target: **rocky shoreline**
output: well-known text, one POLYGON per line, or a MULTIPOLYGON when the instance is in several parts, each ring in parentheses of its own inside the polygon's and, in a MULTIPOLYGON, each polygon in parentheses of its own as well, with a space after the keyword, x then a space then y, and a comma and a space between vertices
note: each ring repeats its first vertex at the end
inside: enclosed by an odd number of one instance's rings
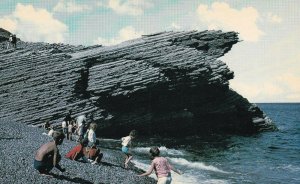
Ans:
MULTIPOLYGON (((52 171, 54 177, 44 176, 40 175, 33 167, 33 160, 35 152, 41 145, 51 140, 47 135, 43 135, 43 129, 29 126, 19 123, 11 122, 1 119, 0 124, 0 173, 0 183, 49 183, 95 183, 99 184, 106 183, 114 184, 112 183, 137 184, 141 183, 145 184, 156 183, 153 178, 143 177, 138 177, 137 174, 143 172, 132 166, 128 169, 122 168, 122 161, 123 157, 122 153, 118 150, 100 149, 104 154, 104 156, 101 163, 97 165, 93 165, 86 163, 72 161, 65 158, 61 159, 61 167, 66 168, 66 172, 62 173, 58 170, 54 168, 52 171)), ((72 141, 64 140, 63 144, 59 146, 60 153, 63 157, 72 147, 76 145, 76 142, 72 141)))
MULTIPOLYGON (((108 138, 112 138, 124 136, 133 129, 137 130, 141 135, 155 135, 167 137, 181 137, 197 135, 208 135, 218 133, 246 135, 268 130, 273 131, 276 127, 263 111, 236 92, 230 89, 229 81, 234 78, 234 73, 220 58, 231 50, 233 46, 239 42, 238 33, 234 32, 210 31, 184 31, 180 32, 164 32, 148 35, 113 46, 103 47, 99 45, 89 46, 76 46, 65 44, 31 43, 18 40, 16 49, 6 47, 6 42, 0 42, 0 66, 1 70, 0 93, 0 117, 10 119, 11 121, 39 126, 48 121, 55 126, 59 126, 69 110, 72 110, 72 116, 76 117, 83 114, 87 115, 88 122, 96 122, 98 126, 96 134, 108 138)), ((5 30, 0 31, 4 35, 8 35, 5 30)))

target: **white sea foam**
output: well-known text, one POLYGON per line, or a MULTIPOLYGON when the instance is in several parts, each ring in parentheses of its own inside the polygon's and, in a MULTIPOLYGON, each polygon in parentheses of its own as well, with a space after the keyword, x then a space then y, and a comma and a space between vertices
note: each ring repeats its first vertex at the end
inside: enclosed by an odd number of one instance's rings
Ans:
POLYGON ((119 139, 112 139, 104 138, 100 138, 102 139, 98 139, 102 141, 113 142, 120 142, 121 144, 121 140, 119 139))
POLYGON ((183 156, 185 153, 182 151, 174 149, 169 149, 163 146, 164 147, 159 147, 161 153, 164 154, 175 156, 183 156))
POLYGON ((179 165, 180 165, 187 168, 192 168, 204 170, 216 172, 228 174, 231 172, 227 172, 210 165, 205 165, 204 163, 200 162, 191 162, 185 159, 181 158, 168 158, 171 162, 176 164, 179 165))
POLYGON ((299 172, 300 171, 300 167, 299 167, 292 165, 288 164, 290 165, 286 165, 281 168, 294 172, 299 172))
MULTIPOLYGON (((169 149, 164 146, 160 147, 159 148, 161 155, 179 156, 182 156, 186 154, 182 151, 174 149, 169 149)), ((133 148, 134 153, 135 152, 148 154, 150 149, 150 147, 135 147, 137 148, 133 148)))
POLYGON ((200 183, 207 184, 228 184, 229 182, 225 180, 213 179, 210 179, 203 181, 200 183))
POLYGON ((134 147, 132 150, 135 152, 148 154, 150 149, 149 147, 134 147))
MULTIPOLYGON (((182 170, 183 174, 182 175, 178 175, 177 173, 172 172, 172 184, 195 184, 199 183, 212 184, 225 184, 229 183, 225 180, 215 179, 207 178, 208 176, 198 172, 199 171, 191 170, 182 170)), ((148 170, 150 166, 150 162, 148 160, 149 164, 142 163, 142 161, 140 160, 134 160, 132 161, 135 165, 135 166, 145 171, 147 171, 148 170)), ((156 174, 155 176, 154 172, 149 176, 155 179, 157 179, 156 174)), ((178 169, 176 165, 175 167, 178 169)))
MULTIPOLYGON (((186 173, 182 175, 180 175, 172 173, 172 184, 192 184, 199 183, 199 179, 194 175, 189 175, 191 174, 186 173)), ((131 161, 135 164, 135 166, 145 171, 149 170, 150 164, 145 164, 137 160, 135 160, 131 161)), ((155 176, 154 172, 149 176, 155 179, 157 179, 156 174, 155 176)))

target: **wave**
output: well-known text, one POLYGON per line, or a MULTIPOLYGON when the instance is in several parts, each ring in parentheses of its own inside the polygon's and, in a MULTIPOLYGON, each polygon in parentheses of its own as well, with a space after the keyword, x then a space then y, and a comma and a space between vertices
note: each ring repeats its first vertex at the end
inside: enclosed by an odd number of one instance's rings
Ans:
POLYGON ((298 167, 290 164, 288 165, 283 166, 280 168, 294 172, 299 172, 300 171, 300 167, 298 167))
POLYGON ((214 179, 211 179, 203 181, 200 183, 205 184, 228 184, 229 182, 225 180, 214 179))
MULTIPOLYGON (((177 156, 184 156, 185 154, 185 152, 183 151, 178 150, 174 149, 169 149, 164 146, 160 147, 159 146, 160 154, 162 155, 177 156)), ((137 148, 133 148, 134 153, 135 152, 148 154, 150 149, 150 147, 135 147, 137 148)))
MULTIPOLYGON (((228 184, 227 180, 215 179, 206 178, 209 176, 205 175, 204 175, 196 171, 192 171, 186 172, 183 170, 182 169, 183 173, 184 174, 180 175, 173 173, 172 176, 172 183, 175 184, 193 184, 197 183, 212 184, 228 184)), ((141 162, 141 160, 134 160, 132 161, 135 165, 135 166, 145 171, 149 170, 150 164, 146 164, 141 162)), ((155 176, 154 172, 149 176, 152 178, 157 179, 156 174, 155 176)), ((178 167, 176 166, 175 166, 176 168, 178 167)))
POLYGON ((121 140, 120 139, 116 139, 102 138, 96 138, 100 140, 100 141, 113 142, 119 142, 121 145, 121 140))
POLYGON ((204 163, 200 162, 191 162, 185 159, 181 158, 168 158, 171 162, 175 164, 180 165, 186 168, 192 168, 204 170, 216 172, 227 174, 232 173, 230 172, 224 171, 220 169, 219 169, 216 167, 209 165, 205 165, 204 163))
MULTIPOLYGON (((175 184, 193 184, 198 183, 199 179, 194 176, 196 175, 191 175, 186 173, 182 175, 174 174, 172 174, 172 183, 175 184)), ((145 171, 147 171, 149 169, 150 165, 148 164, 146 164, 136 160, 131 161, 135 164, 135 166, 145 171)), ((148 175, 152 178, 157 179, 157 178, 153 171, 151 175, 148 175)))

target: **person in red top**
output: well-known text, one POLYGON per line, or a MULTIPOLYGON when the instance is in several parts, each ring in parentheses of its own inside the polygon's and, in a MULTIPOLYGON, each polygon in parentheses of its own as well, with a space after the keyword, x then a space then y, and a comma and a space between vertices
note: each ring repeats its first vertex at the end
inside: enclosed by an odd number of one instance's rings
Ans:
POLYGON ((87 160, 84 154, 84 149, 85 149, 83 141, 80 141, 79 144, 69 151, 65 156, 65 157, 70 159, 73 160, 78 161, 81 157, 83 161, 86 162, 87 162, 87 160))
POLYGON ((88 158, 89 161, 93 164, 101 163, 100 162, 103 156, 103 153, 100 153, 100 149, 96 147, 95 143, 91 148, 88 148, 84 149, 84 154, 86 158, 88 158))

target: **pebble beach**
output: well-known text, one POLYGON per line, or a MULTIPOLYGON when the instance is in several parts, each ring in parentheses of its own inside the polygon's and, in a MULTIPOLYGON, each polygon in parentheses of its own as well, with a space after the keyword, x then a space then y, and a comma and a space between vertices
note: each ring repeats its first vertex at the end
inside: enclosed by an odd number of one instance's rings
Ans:
POLYGON ((74 161, 64 158, 64 155, 73 147, 77 144, 75 141, 70 141, 65 139, 62 145, 58 146, 62 159, 60 163, 61 166, 67 170, 63 173, 55 168, 50 172, 54 175, 52 177, 40 175, 33 167, 34 156, 37 149, 43 144, 52 140, 52 138, 43 134, 44 130, 43 129, 18 123, 1 120, 0 125, 0 183, 20 183, 24 184, 29 183, 75 183, 118 184, 122 183, 127 184, 151 184, 156 182, 153 178, 136 176, 143 172, 130 164, 128 169, 126 169, 122 166, 123 158, 121 151, 117 150, 102 149, 100 144, 101 151, 104 155, 101 163, 94 165, 93 164, 74 161))

